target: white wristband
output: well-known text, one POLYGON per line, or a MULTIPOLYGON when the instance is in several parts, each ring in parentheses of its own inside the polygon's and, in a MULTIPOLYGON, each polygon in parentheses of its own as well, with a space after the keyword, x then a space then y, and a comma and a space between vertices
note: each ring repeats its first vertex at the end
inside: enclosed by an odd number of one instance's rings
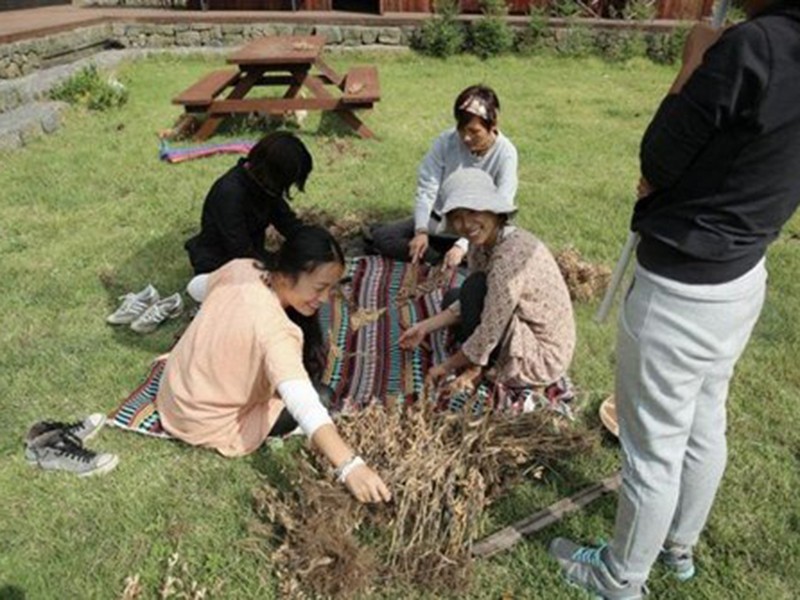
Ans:
POLYGON ((337 481, 343 484, 345 483, 348 476, 353 470, 359 466, 366 465, 361 456, 355 455, 335 469, 335 473, 337 481))

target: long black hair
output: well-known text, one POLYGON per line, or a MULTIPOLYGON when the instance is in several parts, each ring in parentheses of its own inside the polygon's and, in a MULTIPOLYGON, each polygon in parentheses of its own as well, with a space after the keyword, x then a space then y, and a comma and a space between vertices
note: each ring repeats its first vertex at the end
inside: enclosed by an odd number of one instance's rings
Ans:
POLYGON ((248 171, 251 175, 260 185, 271 193, 291 201, 290 190, 293 185, 303 192, 307 179, 313 168, 313 161, 310 153, 301 140, 291 133, 284 131, 269 133, 261 139, 249 152, 247 158, 248 171))
MULTIPOLYGON (((278 251, 262 264, 262 268, 272 273, 280 273, 295 282, 302 273, 311 273, 319 266, 334 262, 344 266, 345 260, 342 248, 330 232, 322 227, 306 225, 299 228, 286 240, 278 251)), ((316 315, 306 316, 288 306, 286 313, 293 322, 301 328, 304 337, 303 350, 303 364, 313 383, 319 384, 325 369, 327 355, 322 330, 316 315)))

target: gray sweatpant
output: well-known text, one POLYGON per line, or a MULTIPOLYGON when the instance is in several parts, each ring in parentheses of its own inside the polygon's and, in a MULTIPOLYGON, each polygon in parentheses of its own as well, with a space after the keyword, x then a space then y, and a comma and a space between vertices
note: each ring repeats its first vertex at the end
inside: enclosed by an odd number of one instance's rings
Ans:
POLYGON ((644 582, 664 542, 694 546, 710 512, 726 463, 726 399, 735 364, 744 349, 763 305, 767 275, 763 259, 755 268, 734 281, 716 285, 688 285, 656 275, 638 265, 620 315, 617 344, 616 400, 623 454, 623 483, 620 492, 613 540, 606 559, 619 579, 644 582))

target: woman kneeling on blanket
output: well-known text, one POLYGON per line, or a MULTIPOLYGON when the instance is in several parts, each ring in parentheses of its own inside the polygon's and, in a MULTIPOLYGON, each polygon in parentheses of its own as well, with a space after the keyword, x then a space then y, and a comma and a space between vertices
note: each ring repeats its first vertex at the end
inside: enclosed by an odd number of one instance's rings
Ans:
POLYGON ((318 359, 322 336, 315 314, 344 274, 344 258, 340 246, 326 229, 308 226, 300 228, 286 241, 270 266, 250 259, 236 259, 210 274, 197 276, 189 283, 193 293, 203 298, 202 307, 167 359, 156 402, 166 431, 189 444, 210 447, 227 456, 241 456, 255 451, 269 436, 286 434, 298 425, 334 466, 338 478, 360 502, 388 501, 391 495, 384 482, 343 442, 311 381, 320 377, 324 365, 318 359))
POLYGON ((544 244, 529 232, 506 224, 516 210, 512 202, 500 196, 490 176, 479 169, 462 169, 449 177, 441 188, 444 198, 443 213, 458 234, 468 239, 470 246, 468 261, 471 273, 459 290, 451 290, 445 297, 442 311, 406 330, 399 339, 400 346, 407 349, 414 348, 430 333, 446 326, 453 326, 460 349, 441 364, 431 368, 428 378, 432 384, 449 374, 462 373, 449 385, 452 392, 472 390, 487 369, 495 380, 509 386, 534 386, 542 389, 556 382, 566 374, 574 352, 576 333, 572 307, 568 290, 553 256, 544 244))

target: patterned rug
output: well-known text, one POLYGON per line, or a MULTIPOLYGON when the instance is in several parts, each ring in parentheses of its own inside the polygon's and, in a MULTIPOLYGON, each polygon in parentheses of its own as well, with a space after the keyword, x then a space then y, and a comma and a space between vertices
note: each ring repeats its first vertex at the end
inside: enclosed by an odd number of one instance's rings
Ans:
MULTIPOLYGON (((329 342, 327 369, 322 381, 333 390, 331 413, 352 412, 372 403, 390 400, 406 403, 414 402, 422 393, 425 376, 432 365, 442 362, 451 350, 447 332, 443 330, 432 335, 414 351, 403 351, 397 345, 401 330, 438 312, 443 293, 450 287, 460 285, 464 275, 460 273, 443 274, 429 267, 416 267, 376 256, 349 259, 346 272, 349 281, 338 295, 320 311, 320 322, 329 342)), ((479 384, 477 394, 437 398, 440 409, 463 410, 466 405, 475 414, 481 413, 487 406, 516 413, 547 407, 568 414, 572 393, 571 383, 565 378, 543 391, 530 388, 511 388, 486 381, 479 384)), ((154 362, 144 382, 109 417, 110 425, 161 437, 170 437, 162 429, 154 401, 164 363, 163 359, 154 362)))
POLYGON ((160 357, 153 362, 145 379, 122 403, 118 408, 108 414, 107 424, 113 426, 156 437, 167 438, 172 437, 163 429, 157 409, 154 403, 166 361, 166 357, 160 357))

